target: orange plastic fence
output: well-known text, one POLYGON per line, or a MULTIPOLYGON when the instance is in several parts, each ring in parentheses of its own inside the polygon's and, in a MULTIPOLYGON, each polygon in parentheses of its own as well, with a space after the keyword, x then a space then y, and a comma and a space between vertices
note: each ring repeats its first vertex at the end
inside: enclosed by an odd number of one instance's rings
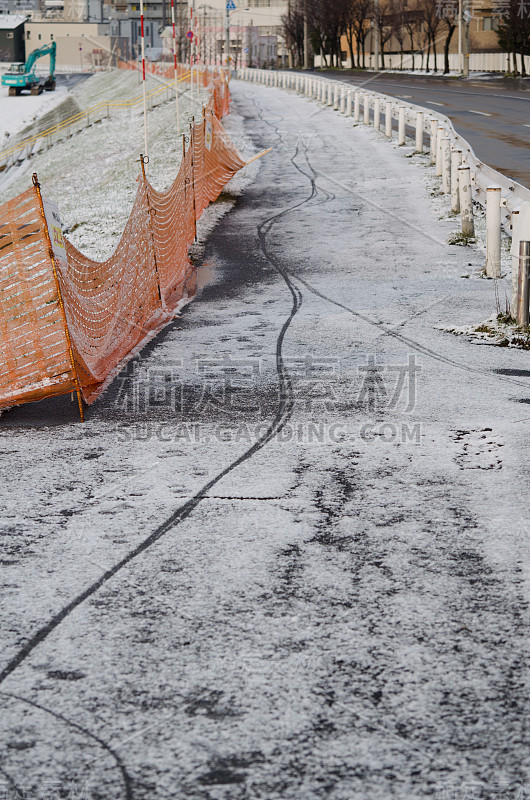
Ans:
POLYGON ((0 208, 0 408, 80 389, 87 404, 93 402, 130 356, 168 322, 196 290, 196 274, 187 252, 196 235, 196 222, 208 204, 217 198, 226 182, 245 164, 216 116, 228 108, 229 94, 224 77, 208 76, 212 97, 201 121, 193 124, 177 177, 167 192, 158 192, 147 182, 143 169, 134 204, 122 237, 112 257, 103 263, 90 260, 68 242, 60 242, 65 252, 53 248, 38 185, 0 208))
MULTIPOLYGON (((225 73, 211 70, 201 65, 195 65, 193 69, 192 77, 194 85, 198 84, 210 90, 212 95, 213 110, 218 119, 222 119, 229 111, 229 93, 225 73)), ((146 62, 145 67, 147 73, 161 77, 169 81, 174 80, 174 65, 146 62)), ((177 80, 190 79, 190 67, 179 64, 177 68, 177 80)), ((138 63, 130 61, 119 61, 119 68, 140 71, 141 67, 138 63)))

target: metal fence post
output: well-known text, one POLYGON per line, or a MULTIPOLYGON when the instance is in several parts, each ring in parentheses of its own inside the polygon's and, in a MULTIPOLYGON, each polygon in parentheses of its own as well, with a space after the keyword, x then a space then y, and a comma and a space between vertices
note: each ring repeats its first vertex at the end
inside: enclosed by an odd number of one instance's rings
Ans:
POLYGON ((352 116, 352 90, 348 90, 347 92, 346 107, 346 115, 348 116, 352 116))
POLYGON ((340 100, 340 113, 343 114, 345 113, 346 93, 346 87, 342 86, 344 87, 341 87, 340 100))
POLYGON ((355 90, 354 101, 354 122, 359 122, 360 116, 360 96, 359 91, 355 90))
POLYGON ((458 175, 459 193, 461 213, 461 224, 463 236, 470 238, 475 236, 472 202, 471 178, 469 166, 464 165, 458 168, 458 175))
POLYGON ((333 108, 335 111, 339 110, 339 86, 337 82, 334 87, 333 108))
POLYGON ((518 226, 520 210, 516 208, 511 214, 511 233, 512 237, 511 256, 511 281, 512 287, 510 307, 512 318, 516 316, 517 305, 518 287, 519 248, 519 235, 518 226))
POLYGON ((486 189, 486 275, 490 277, 499 277, 501 273, 500 265, 501 253, 501 187, 491 186, 486 189))
POLYGON ((364 98, 363 112, 364 116, 363 119, 364 125, 368 126, 370 123, 370 100, 369 95, 365 93, 364 98))
POLYGON ((519 326, 528 326, 529 318, 529 283, 530 261, 530 241, 525 240, 521 240, 519 244, 519 266, 518 289, 517 322, 519 326))

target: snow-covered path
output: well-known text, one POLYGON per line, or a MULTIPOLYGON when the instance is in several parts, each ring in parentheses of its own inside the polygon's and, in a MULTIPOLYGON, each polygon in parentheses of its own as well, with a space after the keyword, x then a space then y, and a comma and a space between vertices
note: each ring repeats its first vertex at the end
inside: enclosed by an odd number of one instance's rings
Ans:
POLYGON ((17 788, 48 800, 54 788, 91 798, 277 800, 499 797, 522 800, 528 765, 523 729, 528 708, 526 651, 528 580, 526 500, 530 373, 525 352, 475 345, 436 328, 481 320, 494 310, 493 283, 472 277, 481 264, 480 253, 444 243, 456 223, 436 218, 428 194, 429 170, 365 129, 301 99, 272 89, 234 83, 235 107, 257 149, 274 145, 257 178, 211 237, 204 254, 202 295, 120 377, 79 426, 66 399, 19 408, 1 417, 0 434, 5 480, 2 486, 3 599, 2 774, 13 798, 17 788))

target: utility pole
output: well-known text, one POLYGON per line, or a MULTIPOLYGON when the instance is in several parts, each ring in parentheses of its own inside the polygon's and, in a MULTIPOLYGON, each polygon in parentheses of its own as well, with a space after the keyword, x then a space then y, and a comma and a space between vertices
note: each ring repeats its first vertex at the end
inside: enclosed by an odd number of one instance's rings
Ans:
POLYGON ((225 40, 226 44, 225 48, 226 54, 226 66, 229 71, 230 67, 230 21, 229 4, 227 1, 226 5, 225 28, 225 40))
MULTIPOLYGON (((293 62, 292 49, 289 45, 288 52, 288 63, 289 69, 293 69, 293 62)), ((291 0, 288 0, 288 16, 289 24, 291 21, 291 0)), ((259 68, 259 53, 258 56, 258 65, 257 65, 259 68)), ((258 49, 259 47, 259 38, 258 40, 258 49)))
POLYGON ((309 62, 309 34, 307 16, 307 11, 304 14, 304 70, 309 70, 310 65, 309 62))
POLYGON ((374 37, 374 60, 375 64, 374 69, 376 72, 379 71, 379 59, 380 41, 379 18, 379 0, 374 0, 374 25, 373 29, 374 37))
POLYGON ((469 77, 469 52, 470 48, 469 35, 469 28, 470 16, 467 3, 468 2, 464 0, 466 5, 463 9, 463 77, 469 77))
POLYGON ((459 0, 458 19, 458 68, 460 73, 463 74, 464 69, 463 66, 463 50, 462 27, 463 20, 462 17, 463 13, 462 0, 459 0))
POLYGON ((247 61, 248 67, 253 68, 252 48, 253 50, 253 21, 251 18, 250 22, 250 26, 247 30, 247 42, 248 56, 247 61))

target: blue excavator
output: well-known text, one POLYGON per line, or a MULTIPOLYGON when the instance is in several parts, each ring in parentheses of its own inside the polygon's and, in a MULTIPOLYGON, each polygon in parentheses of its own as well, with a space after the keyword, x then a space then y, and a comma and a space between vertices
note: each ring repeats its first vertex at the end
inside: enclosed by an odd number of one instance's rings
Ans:
POLYGON ((19 95, 24 89, 29 89, 32 95, 40 95, 44 90, 49 91, 54 91, 56 86, 55 77, 56 49, 56 43, 54 40, 51 44, 46 45, 31 52, 25 63, 16 63, 12 64, 7 72, 1 77, 1 85, 9 87, 9 96, 19 95), (38 59, 46 55, 50 55, 50 67, 48 76, 43 82, 35 73, 36 63, 38 59))

